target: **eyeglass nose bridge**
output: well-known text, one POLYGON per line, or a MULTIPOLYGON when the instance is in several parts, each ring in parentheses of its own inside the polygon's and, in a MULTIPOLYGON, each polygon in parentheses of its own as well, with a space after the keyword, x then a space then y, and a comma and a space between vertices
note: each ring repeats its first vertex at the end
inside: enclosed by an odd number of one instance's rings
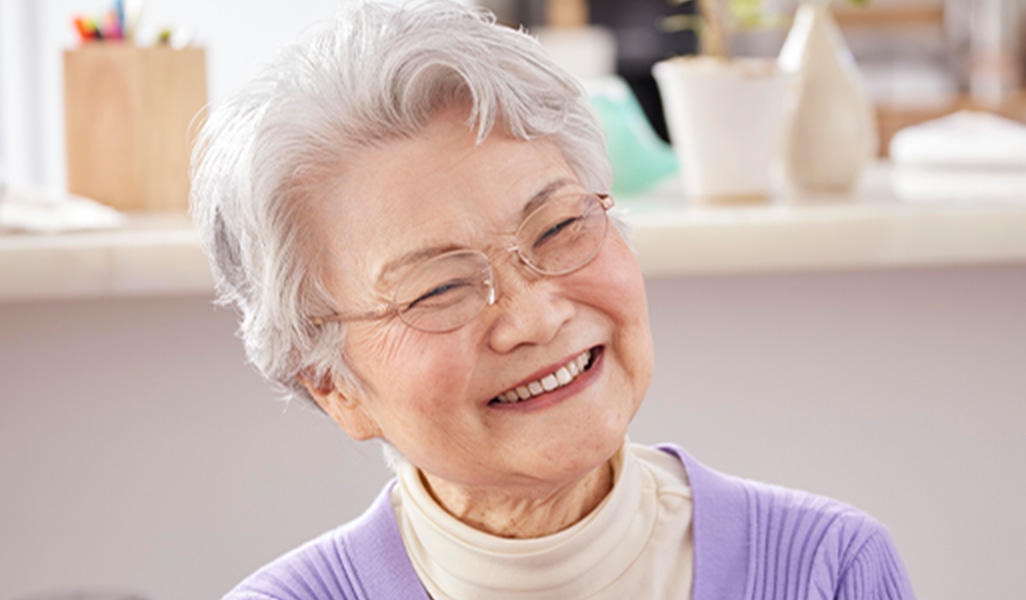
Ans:
POLYGON ((543 272, 524 257, 518 245, 514 242, 513 244, 495 251, 490 254, 483 254, 487 265, 487 270, 485 281, 488 291, 486 306, 492 306, 497 302, 499 294, 495 266, 498 260, 512 254, 512 262, 520 264, 521 268, 536 276, 543 277, 550 276, 543 272))
POLYGON ((486 306, 490 306, 494 305, 497 299, 497 294, 494 270, 489 259, 488 265, 487 275, 485 279, 485 283, 487 287, 487 291, 486 306))

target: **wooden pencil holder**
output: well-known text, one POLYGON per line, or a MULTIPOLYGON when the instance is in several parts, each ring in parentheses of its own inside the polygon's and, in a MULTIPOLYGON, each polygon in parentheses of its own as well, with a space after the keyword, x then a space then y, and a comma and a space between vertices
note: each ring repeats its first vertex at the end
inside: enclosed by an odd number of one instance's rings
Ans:
POLYGON ((90 43, 64 53, 64 81, 68 192, 86 196, 124 211, 180 212, 187 209, 189 184, 188 176, 189 154, 200 124, 197 116, 206 103, 207 94, 204 50, 200 48, 173 49, 163 46, 143 48, 121 43, 90 43))

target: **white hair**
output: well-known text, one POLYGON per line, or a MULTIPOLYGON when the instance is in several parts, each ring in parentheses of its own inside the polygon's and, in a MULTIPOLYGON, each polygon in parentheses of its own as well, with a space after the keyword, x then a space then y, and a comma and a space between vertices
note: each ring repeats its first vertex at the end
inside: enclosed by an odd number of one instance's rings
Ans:
POLYGON ((608 191, 612 177, 602 132, 581 85, 555 63, 527 33, 496 24, 492 14, 450 2, 435 1, 401 5, 361 2, 346 4, 332 24, 285 48, 261 73, 208 115, 193 153, 191 210, 215 276, 219 302, 237 307, 247 356, 265 377, 283 386, 288 396, 310 397, 296 376, 303 373, 316 382, 334 382, 339 378, 358 386, 343 354, 344 324, 311 325, 310 317, 340 310, 323 283, 321 257, 302 217, 311 199, 324 192, 346 167, 346 157, 361 149, 417 134, 441 108, 469 106, 468 127, 482 142, 497 123, 518 139, 546 138, 555 143, 587 190, 608 191))

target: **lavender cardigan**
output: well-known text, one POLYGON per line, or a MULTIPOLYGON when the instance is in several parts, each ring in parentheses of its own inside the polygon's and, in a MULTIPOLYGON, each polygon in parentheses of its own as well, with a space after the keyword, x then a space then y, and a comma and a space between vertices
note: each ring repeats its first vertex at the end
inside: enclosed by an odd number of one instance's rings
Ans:
MULTIPOLYGON (((870 517, 847 505, 818 496, 726 476, 699 463, 674 445, 659 448, 681 459, 689 476, 693 497, 694 574, 692 600, 761 599, 890 600, 915 598, 909 580, 888 532, 870 517)), ((430 600, 406 555, 390 500, 392 482, 362 516, 282 556, 252 575, 225 596, 225 600, 430 600)))

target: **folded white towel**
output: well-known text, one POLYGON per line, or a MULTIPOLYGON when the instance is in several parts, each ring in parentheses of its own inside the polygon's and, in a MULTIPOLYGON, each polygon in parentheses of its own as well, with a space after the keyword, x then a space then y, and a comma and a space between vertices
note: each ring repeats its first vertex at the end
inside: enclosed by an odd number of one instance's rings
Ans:
POLYGON ((1007 203, 1022 204, 1026 203, 1026 169, 948 169, 908 167, 891 171, 890 182, 894 194, 903 201, 952 204, 957 205, 1007 203))
POLYGON ((893 138, 890 145, 890 156, 895 166, 940 167, 1005 168, 1026 169, 1026 125, 990 113, 967 111, 962 111, 942 118, 902 129, 893 138))
POLYGON ((125 216, 112 208, 85 197, 57 193, 25 185, 5 184, 0 180, 0 231, 11 230, 41 233, 56 233, 72 231, 121 228, 125 222, 125 216))

